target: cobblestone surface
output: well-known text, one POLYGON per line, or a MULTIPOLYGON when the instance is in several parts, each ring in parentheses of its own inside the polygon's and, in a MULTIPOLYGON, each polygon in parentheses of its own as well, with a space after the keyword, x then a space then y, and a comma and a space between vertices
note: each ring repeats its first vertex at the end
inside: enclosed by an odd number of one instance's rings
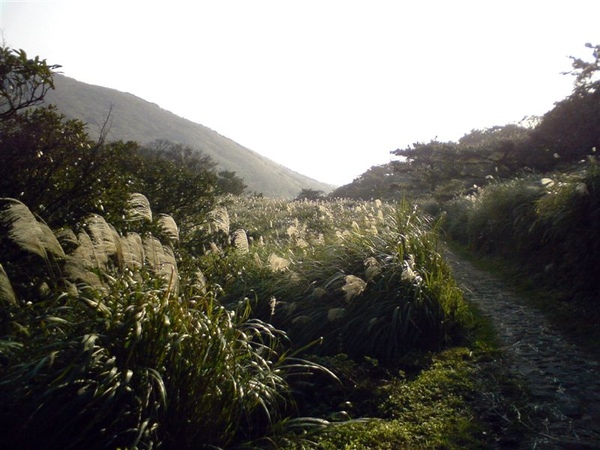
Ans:
POLYGON ((477 305, 485 316, 489 317, 495 325, 509 364, 509 370, 521 380, 528 389, 532 408, 527 417, 522 418, 524 424, 532 430, 531 442, 522 443, 518 448, 547 449, 600 449, 600 363, 581 349, 568 342, 549 322, 541 312, 531 307, 504 283, 448 251, 447 257, 456 279, 468 300, 477 305))

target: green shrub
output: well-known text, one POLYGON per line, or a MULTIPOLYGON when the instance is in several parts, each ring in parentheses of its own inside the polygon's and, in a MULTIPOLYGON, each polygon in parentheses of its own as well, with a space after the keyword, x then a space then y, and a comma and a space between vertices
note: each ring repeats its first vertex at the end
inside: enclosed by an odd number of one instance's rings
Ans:
POLYGON ((448 204, 444 228, 450 237, 470 247, 477 253, 505 258, 515 263, 532 279, 580 298, 594 299, 600 291, 600 280, 597 275, 600 271, 600 183, 600 170, 594 157, 584 166, 578 165, 568 172, 549 174, 545 176, 530 176, 488 186, 475 197, 456 200, 448 204))
POLYGON ((473 361, 473 354, 466 348, 459 347, 440 352, 418 375, 411 377, 399 376, 384 385, 371 386, 370 397, 379 400, 376 415, 385 419, 377 419, 361 423, 343 423, 336 427, 329 428, 318 440, 319 448, 331 450, 336 449, 448 449, 487 448, 494 443, 486 437, 486 431, 477 421, 472 399, 481 394, 477 391, 483 386, 478 386, 474 380, 474 373, 477 369, 473 361))
POLYGON ((522 251, 529 251, 530 242, 528 238, 529 230, 535 219, 535 203, 544 193, 542 186, 538 178, 524 178, 493 184, 485 188, 475 200, 475 204, 471 210, 467 227, 470 247, 474 250, 486 254, 494 253, 504 255, 522 251))
POLYGON ((556 284, 564 286, 585 298, 594 299, 600 291, 600 231, 600 170, 594 159, 594 162, 582 172, 556 178, 552 185, 548 187, 547 192, 536 204, 536 220, 533 232, 540 237, 544 249, 541 262, 549 280, 556 284))

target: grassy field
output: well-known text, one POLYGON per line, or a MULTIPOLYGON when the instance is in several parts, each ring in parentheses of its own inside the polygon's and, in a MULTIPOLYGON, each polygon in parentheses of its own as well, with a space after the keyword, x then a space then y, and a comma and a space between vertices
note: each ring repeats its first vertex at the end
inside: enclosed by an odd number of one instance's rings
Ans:
POLYGON ((205 224, 180 237, 175 223, 166 216, 153 217, 148 203, 134 196, 126 232, 119 231, 95 214, 73 229, 51 230, 18 201, 3 199, 0 208, 2 235, 0 375, 2 442, 9 448, 179 448, 484 448, 499 435, 482 411, 489 411, 485 394, 499 382, 485 371, 486 361, 495 354, 493 338, 486 334, 483 322, 464 301, 440 253, 437 227, 410 203, 352 202, 289 202, 260 198, 231 198, 212 213, 205 224))

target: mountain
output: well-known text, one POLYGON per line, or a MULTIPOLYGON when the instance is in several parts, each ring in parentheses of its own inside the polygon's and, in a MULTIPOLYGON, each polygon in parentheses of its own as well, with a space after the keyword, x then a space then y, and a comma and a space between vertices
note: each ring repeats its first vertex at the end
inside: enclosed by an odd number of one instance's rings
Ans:
POLYGON ((111 140, 137 141, 143 145, 158 139, 164 139, 184 144, 201 151, 212 158, 218 165, 217 169, 233 171, 246 182, 248 191, 261 193, 267 196, 289 198, 295 198, 303 188, 329 192, 335 187, 315 180, 291 170, 223 136, 211 129, 178 116, 136 96, 112 89, 88 84, 60 75, 55 75, 55 89, 46 95, 45 103, 56 105, 59 111, 69 118, 79 119, 88 124, 88 132, 92 138, 98 137, 102 126, 110 112, 110 130, 106 139, 111 140))

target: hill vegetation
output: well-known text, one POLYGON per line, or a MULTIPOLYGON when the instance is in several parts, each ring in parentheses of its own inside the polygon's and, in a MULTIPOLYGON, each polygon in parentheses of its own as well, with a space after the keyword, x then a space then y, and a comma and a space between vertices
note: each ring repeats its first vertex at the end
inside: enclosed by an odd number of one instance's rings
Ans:
POLYGON ((218 166, 219 170, 233 172, 243 179, 250 192, 261 193, 268 196, 280 196, 284 198, 294 198, 303 188, 318 189, 329 193, 334 187, 297 173, 262 156, 202 125, 189 121, 131 94, 120 92, 116 90, 87 84, 55 73, 54 80, 55 90, 50 90, 45 97, 46 104, 52 104, 57 106, 58 111, 70 119, 78 119, 87 125, 86 130, 92 139, 97 139, 103 132, 107 141, 135 141, 142 145, 146 145, 158 140, 167 140, 196 150, 211 158, 218 166))

